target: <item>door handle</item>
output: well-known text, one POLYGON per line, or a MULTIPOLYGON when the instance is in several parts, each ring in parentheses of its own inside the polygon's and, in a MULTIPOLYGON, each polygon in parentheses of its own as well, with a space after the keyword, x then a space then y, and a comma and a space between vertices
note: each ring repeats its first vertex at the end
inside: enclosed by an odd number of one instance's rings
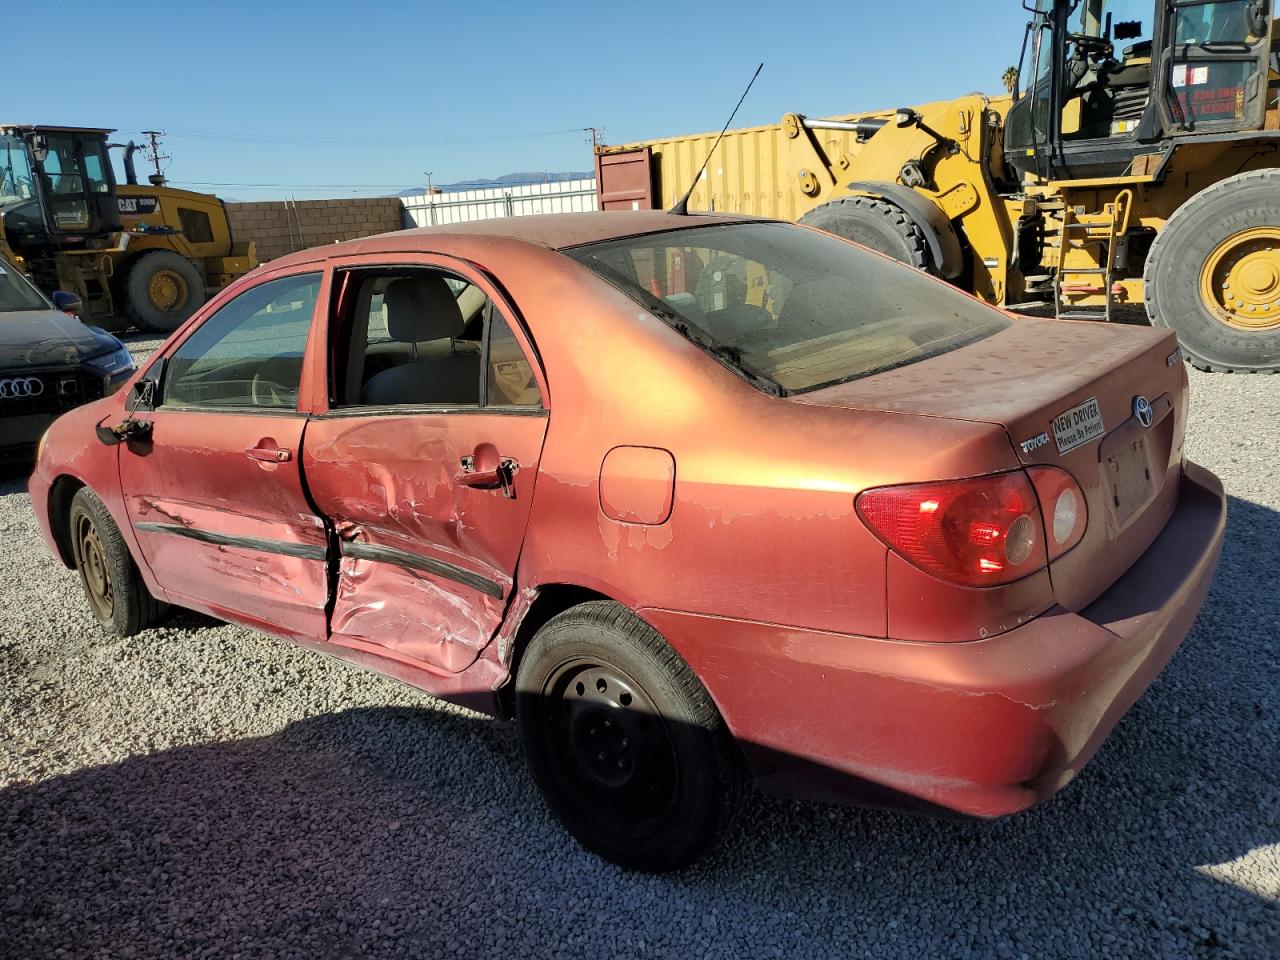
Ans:
POLYGON ((287 462, 293 457, 289 450, 281 448, 255 447, 245 448, 244 454, 251 459, 271 463, 282 463, 287 462))
POLYGON ((519 468, 518 462, 510 458, 500 458, 496 466, 483 470, 476 470, 474 456, 465 456, 460 459, 461 472, 454 477, 459 485, 476 489, 502 489, 505 498, 511 499, 515 497, 514 476, 519 468))

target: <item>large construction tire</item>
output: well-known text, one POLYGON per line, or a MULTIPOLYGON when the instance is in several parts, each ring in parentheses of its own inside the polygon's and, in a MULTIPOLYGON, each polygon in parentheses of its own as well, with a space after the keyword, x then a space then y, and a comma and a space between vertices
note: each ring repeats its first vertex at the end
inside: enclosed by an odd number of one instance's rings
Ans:
POLYGON ((1175 330, 1184 353, 1195 367, 1210 372, 1280 372, 1280 169, 1247 172, 1225 179, 1194 196, 1175 212, 1151 247, 1144 271, 1146 308, 1152 324, 1175 330))
POLYGON ((898 206, 875 198, 857 196, 837 199, 811 210, 799 222, 866 246, 909 265, 936 275, 938 271, 930 252, 924 232, 918 224, 898 206))
POLYGON ((204 283, 200 273, 190 261, 171 251, 157 250, 144 253, 130 266, 124 281, 125 313, 139 328, 150 332, 171 333, 194 313, 205 301, 204 283))

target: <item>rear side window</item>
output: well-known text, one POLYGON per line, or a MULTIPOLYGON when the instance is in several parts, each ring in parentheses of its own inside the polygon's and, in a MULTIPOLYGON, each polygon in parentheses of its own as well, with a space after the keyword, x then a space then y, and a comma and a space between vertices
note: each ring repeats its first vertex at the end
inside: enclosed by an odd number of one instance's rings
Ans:
POLYGON ((582 246, 564 252, 620 288, 714 356, 739 370, 764 390, 778 394, 802 392, 904 366, 963 347, 1006 328, 1012 322, 1000 313, 914 270, 836 238, 787 224, 761 223, 708 226, 582 246))
POLYGON ((319 272, 270 280, 239 295, 210 317, 169 357, 162 390, 163 406, 258 408, 282 410, 296 410, 304 351, 321 281, 319 272))

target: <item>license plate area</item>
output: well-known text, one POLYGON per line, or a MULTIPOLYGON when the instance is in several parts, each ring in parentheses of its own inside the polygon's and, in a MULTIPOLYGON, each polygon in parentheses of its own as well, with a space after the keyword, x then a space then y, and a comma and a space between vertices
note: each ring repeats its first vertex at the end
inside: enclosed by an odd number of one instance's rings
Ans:
POLYGON ((1128 524, 1155 496, 1157 485, 1155 481, 1146 440, 1145 435, 1129 442, 1103 461, 1103 469, 1108 497, 1108 525, 1113 534, 1123 530, 1128 524))

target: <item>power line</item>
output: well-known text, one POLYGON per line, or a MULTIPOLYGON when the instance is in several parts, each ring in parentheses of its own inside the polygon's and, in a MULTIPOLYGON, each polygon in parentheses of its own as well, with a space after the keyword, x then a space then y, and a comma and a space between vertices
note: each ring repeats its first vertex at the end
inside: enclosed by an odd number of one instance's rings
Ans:
POLYGON ((188 186, 203 186, 259 188, 306 189, 408 189, 405 183, 391 184, 363 184, 341 183, 317 184, 262 183, 193 181, 173 181, 188 186))
POLYGON ((344 137, 305 135, 264 134, 243 132, 170 129, 167 135, 173 139, 237 142, 291 146, 446 146, 535 139, 581 133, 581 127, 523 133, 487 136, 419 138, 371 137, 366 136, 344 137))

